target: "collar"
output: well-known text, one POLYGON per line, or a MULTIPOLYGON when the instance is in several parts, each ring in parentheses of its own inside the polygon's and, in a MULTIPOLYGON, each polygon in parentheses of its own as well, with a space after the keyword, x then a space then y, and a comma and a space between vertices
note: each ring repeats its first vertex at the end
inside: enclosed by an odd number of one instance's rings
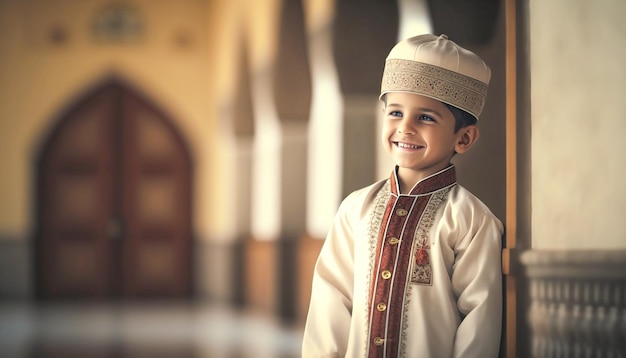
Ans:
MULTIPOLYGON (((423 179, 416 183, 409 193, 409 196, 425 195, 449 187, 457 183, 456 172, 454 164, 450 164, 449 166, 423 179)), ((392 172, 390 179, 391 185, 391 193, 399 197, 399 182, 397 174, 398 170, 398 166, 396 166, 392 172)))

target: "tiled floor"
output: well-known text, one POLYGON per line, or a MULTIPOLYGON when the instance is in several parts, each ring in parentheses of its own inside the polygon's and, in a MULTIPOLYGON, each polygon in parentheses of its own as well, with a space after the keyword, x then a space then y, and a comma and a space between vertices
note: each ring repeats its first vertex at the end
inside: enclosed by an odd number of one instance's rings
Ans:
POLYGON ((228 307, 201 303, 97 304, 59 304, 35 305, 27 303, 0 303, 0 358, 90 358, 94 357, 121 358, 185 358, 189 357, 200 358, 294 358, 300 356, 302 329, 300 325, 288 326, 280 323, 269 315, 257 312, 243 312, 228 307))

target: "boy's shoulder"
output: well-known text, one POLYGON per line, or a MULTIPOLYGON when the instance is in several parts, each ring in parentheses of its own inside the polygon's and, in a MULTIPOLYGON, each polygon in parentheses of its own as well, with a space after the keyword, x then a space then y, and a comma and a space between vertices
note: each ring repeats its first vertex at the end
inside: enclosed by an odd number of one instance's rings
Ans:
POLYGON ((490 218, 487 220, 492 220, 499 223, 501 226, 501 222, 486 204, 469 190, 461 185, 457 183, 454 188, 450 191, 447 205, 449 209, 456 213, 455 217, 460 218, 467 216, 474 219, 479 219, 490 218))
POLYGON ((360 188, 353 191, 346 197, 346 201, 349 198, 357 198, 366 197, 370 195, 378 193, 382 189, 384 188, 387 183, 389 183, 389 178, 385 178, 377 181, 365 187, 360 188))
POLYGON ((460 205, 475 206, 490 212, 490 210, 486 204, 479 198, 469 190, 462 185, 458 183, 452 188, 449 198, 452 203, 460 205))
POLYGON ((388 183, 390 179, 388 178, 383 178, 371 184, 353 191, 350 195, 361 195, 364 193, 372 192, 376 192, 380 190, 388 183))
POLYGON ((360 188, 353 191, 349 194, 342 200, 341 207, 345 208, 347 207, 351 207, 355 205, 362 205, 373 201, 376 196, 387 185, 388 187, 389 180, 388 178, 377 181, 365 187, 360 188))

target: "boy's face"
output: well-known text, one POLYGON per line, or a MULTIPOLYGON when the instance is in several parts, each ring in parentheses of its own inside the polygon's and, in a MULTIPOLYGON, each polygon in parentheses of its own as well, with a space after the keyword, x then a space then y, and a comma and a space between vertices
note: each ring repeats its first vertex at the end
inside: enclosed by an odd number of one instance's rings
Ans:
POLYGON ((420 180, 445 168, 450 162, 463 131, 454 132, 455 118, 442 102, 417 94, 398 92, 388 92, 386 96, 386 101, 384 121, 382 133, 383 146, 399 167, 400 175, 408 175, 415 179, 420 180))

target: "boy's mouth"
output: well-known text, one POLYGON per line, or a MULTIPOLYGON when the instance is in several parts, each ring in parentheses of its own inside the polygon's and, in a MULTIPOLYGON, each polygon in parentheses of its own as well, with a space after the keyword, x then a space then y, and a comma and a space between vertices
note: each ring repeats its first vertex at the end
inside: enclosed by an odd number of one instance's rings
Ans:
POLYGON ((422 146, 408 143, 400 142, 393 142, 397 147, 405 149, 416 149, 425 148, 422 146))

